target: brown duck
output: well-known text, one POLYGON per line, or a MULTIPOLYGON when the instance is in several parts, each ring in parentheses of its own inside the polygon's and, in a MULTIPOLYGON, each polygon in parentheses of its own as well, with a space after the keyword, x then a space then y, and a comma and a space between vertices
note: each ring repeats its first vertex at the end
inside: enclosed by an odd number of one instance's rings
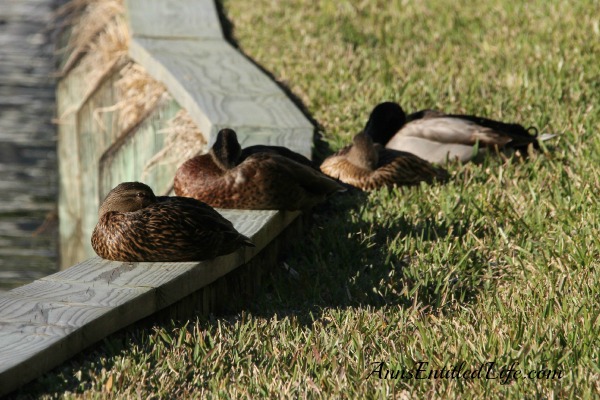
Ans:
POLYGON ((372 138, 364 132, 355 136, 352 145, 345 147, 325 160, 321 165, 321 170, 326 174, 343 182, 364 190, 373 190, 384 187, 417 185, 420 181, 431 182, 435 180, 443 181, 448 178, 448 173, 442 168, 434 167, 428 162, 410 153, 385 149, 381 146, 373 143, 372 138))
POLYGON ((313 168, 291 158, 289 148, 283 153, 275 148, 250 153, 241 158, 242 151, 235 132, 230 129, 223 129, 218 133, 215 144, 207 154, 194 157, 180 166, 175 175, 174 186, 175 193, 180 196, 192 197, 219 208, 254 209, 274 209, 297 210, 308 209, 323 201, 332 194, 346 189, 342 186, 313 168))
POLYGON ((539 148, 539 142, 553 138, 555 134, 546 134, 538 135, 536 128, 532 127, 526 129, 522 125, 514 123, 507 123, 473 115, 453 114, 446 114, 433 110, 423 110, 407 116, 401 106, 393 102, 385 102, 377 105, 371 112, 365 131, 372 137, 374 142, 382 145, 390 149, 409 152, 433 163, 443 164, 456 159, 462 162, 467 162, 477 155, 485 153, 488 149, 514 149, 524 152, 530 144, 535 148, 539 148))
POLYGON ((118 185, 108 193, 99 210, 99 220, 92 235, 92 247, 99 256, 109 260, 129 262, 168 262, 199 261, 230 253, 243 246, 254 246, 250 239, 236 231, 232 224, 211 207, 195 199, 180 197, 155 196, 151 188, 140 182, 127 182, 118 185))

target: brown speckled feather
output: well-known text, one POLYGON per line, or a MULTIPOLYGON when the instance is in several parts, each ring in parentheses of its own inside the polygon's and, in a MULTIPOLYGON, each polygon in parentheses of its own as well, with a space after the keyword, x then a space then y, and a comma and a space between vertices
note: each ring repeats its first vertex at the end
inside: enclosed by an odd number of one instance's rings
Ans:
POLYGON ((199 261, 230 253, 243 246, 253 246, 249 239, 237 232, 231 223, 210 207, 194 199, 178 197, 157 197, 157 202, 139 210, 130 212, 108 211, 101 216, 92 236, 92 246, 100 257, 111 260, 133 262, 152 261, 199 261))
POLYGON ((426 161, 410 153, 390 150, 375 146, 379 160, 375 168, 370 169, 352 162, 348 156, 352 146, 347 146, 326 159, 321 166, 321 170, 326 174, 343 182, 364 190, 373 190, 383 187, 418 185, 421 181, 430 183, 435 180, 444 181, 448 179, 448 172, 442 168, 435 167, 426 161))

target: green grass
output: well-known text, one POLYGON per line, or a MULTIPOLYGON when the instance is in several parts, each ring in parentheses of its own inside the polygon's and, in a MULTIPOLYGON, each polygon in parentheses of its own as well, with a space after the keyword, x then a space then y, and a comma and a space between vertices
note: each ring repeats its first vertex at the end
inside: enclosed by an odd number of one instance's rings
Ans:
POLYGON ((372 107, 382 100, 396 100, 408 111, 433 107, 456 113, 471 113, 536 126, 543 132, 561 132, 548 150, 525 161, 488 158, 480 165, 450 166, 453 178, 449 184, 390 191, 384 190, 364 196, 342 195, 315 213, 314 224, 285 260, 300 276, 292 276, 282 268, 269 275, 263 293, 225 315, 134 329, 111 337, 102 344, 28 386, 21 395, 80 397, 122 396, 201 397, 209 393, 226 397, 264 396, 369 398, 450 397, 473 398, 491 397, 592 398, 600 393, 600 367, 598 335, 600 328, 600 138, 600 18, 598 1, 466 1, 324 1, 226 0, 223 5, 240 48, 294 93, 317 122, 332 151, 342 146, 363 126, 372 107), (378 379, 373 362, 385 362, 388 368, 412 370, 423 360, 432 369, 450 369, 464 361, 466 369, 477 369, 486 362, 495 362, 498 368, 514 364, 522 373, 543 369, 562 370, 562 379, 520 379, 504 384, 496 379, 378 379))

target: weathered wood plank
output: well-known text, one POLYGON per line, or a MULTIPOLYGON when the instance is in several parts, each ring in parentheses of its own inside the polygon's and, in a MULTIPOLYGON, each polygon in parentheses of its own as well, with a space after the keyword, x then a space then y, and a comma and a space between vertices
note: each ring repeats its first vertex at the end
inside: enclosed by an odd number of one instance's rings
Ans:
POLYGON ((131 42, 129 52, 133 59, 143 65, 152 76, 166 85, 173 96, 190 114, 202 132, 208 135, 207 140, 209 144, 213 142, 217 132, 223 127, 230 127, 236 130, 241 139, 246 145, 255 144, 275 144, 284 145, 308 157, 311 157, 313 126, 277 85, 228 43, 224 41, 182 41, 162 40, 134 37, 131 42))
POLYGON ((52 367, 48 360, 60 345, 60 342, 72 332, 73 328, 66 329, 59 327, 48 328, 44 326, 38 326, 23 324, 17 326, 13 325, 7 326, 0 322, 1 329, 0 334, 0 342, 4 346, 0 358, 0 365, 2 365, 2 372, 0 376, 0 395, 8 393, 11 389, 22 385, 52 367), (23 363, 27 363, 27 368, 22 368, 23 363), (55 334, 60 330, 63 334, 55 334))
POLYGON ((155 311, 156 303, 151 299, 156 296, 150 290, 116 307, 101 307, 81 306, 58 302, 30 301, 26 299, 6 299, 2 296, 0 302, 3 302, 0 323, 4 325, 0 340, 2 347, 0 351, 0 395, 36 377, 95 342, 138 319, 148 315, 155 311), (27 321, 28 317, 34 321, 27 321))
POLYGON ((133 35, 140 37, 147 37, 181 39, 224 39, 217 11, 213 0, 127 0, 129 25, 133 35))
POLYGON ((90 238, 97 222, 97 211, 100 205, 99 182, 99 161, 102 155, 118 137, 121 131, 117 128, 118 116, 114 110, 104 111, 108 107, 114 106, 118 101, 118 96, 115 89, 115 84, 119 77, 116 72, 106 79, 81 107, 77 113, 78 153, 80 164, 80 182, 78 187, 81 204, 81 245, 86 258, 96 255, 91 246, 90 238))
MULTIPOLYGON (((164 147, 165 136, 162 132, 170 119, 174 117, 181 108, 174 100, 170 100, 160 105, 149 117, 144 120, 137 129, 126 136, 115 146, 103 154, 99 162, 99 198, 103 199, 110 190, 122 182, 141 180, 146 163, 164 147)), ((163 164, 154 166, 143 180, 152 183, 152 187, 155 193, 161 195, 167 192, 173 186, 173 178, 178 165, 163 164)))
MULTIPOLYGON (((33 300, 62 302, 72 305, 81 305, 99 307, 114 307, 127 302, 151 289, 147 287, 138 287, 136 288, 114 285, 107 283, 102 284, 96 283, 83 283, 75 281, 63 281, 56 279, 49 280, 45 279, 40 279, 29 284, 10 291, 9 297, 24 298, 33 300)), ((5 314, 0 313, 0 319, 5 314)))
POLYGON ((57 89, 57 113, 59 118, 58 135, 59 181, 59 193, 58 210, 60 223, 59 227, 61 267, 69 266, 85 258, 81 241, 81 199, 79 194, 80 180, 80 166, 78 152, 79 145, 77 131, 77 117, 78 103, 83 96, 84 77, 79 69, 73 71, 67 78, 59 82, 57 89))
POLYGON ((100 307, 88 305, 79 305, 58 301, 52 301, 40 299, 35 299, 19 296, 14 296, 9 292, 0 296, 0 321, 7 322, 12 322, 54 325, 65 327, 80 327, 85 325, 98 318, 111 309, 110 307, 100 307))

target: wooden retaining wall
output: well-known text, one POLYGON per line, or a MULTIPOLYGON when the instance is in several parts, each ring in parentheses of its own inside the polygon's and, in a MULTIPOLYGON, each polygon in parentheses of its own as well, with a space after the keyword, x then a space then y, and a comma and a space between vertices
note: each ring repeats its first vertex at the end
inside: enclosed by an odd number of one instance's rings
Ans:
MULTIPOLYGON (((313 127, 275 83, 224 40, 213 0, 129 0, 127 6, 131 34, 129 56, 167 86, 172 98, 161 101, 141 123, 122 132, 117 127, 115 112, 97 112, 120 101, 114 86, 121 63, 117 63, 103 75, 102 83, 89 92, 85 84, 90 72, 76 65, 59 84, 58 93, 60 194, 59 212, 62 265, 70 268, 0 295, 0 395, 5 394, 57 365, 96 341, 138 320, 174 304, 181 309, 183 298, 195 300, 194 308, 206 311, 217 305, 219 297, 214 285, 219 278, 245 264, 247 274, 272 259, 281 244, 273 241, 299 216, 298 212, 219 210, 244 234, 250 237, 256 245, 210 261, 185 263, 126 263, 106 261, 94 256, 90 243, 91 233, 96 223, 99 204, 109 190, 120 182, 140 180, 145 164, 163 148, 165 123, 182 108, 186 108, 211 145, 219 129, 232 126, 237 132, 243 146, 260 143, 284 145, 310 157, 313 127)), ((159 194, 169 192, 177 163, 170 163, 153 169, 143 180, 159 194)))

